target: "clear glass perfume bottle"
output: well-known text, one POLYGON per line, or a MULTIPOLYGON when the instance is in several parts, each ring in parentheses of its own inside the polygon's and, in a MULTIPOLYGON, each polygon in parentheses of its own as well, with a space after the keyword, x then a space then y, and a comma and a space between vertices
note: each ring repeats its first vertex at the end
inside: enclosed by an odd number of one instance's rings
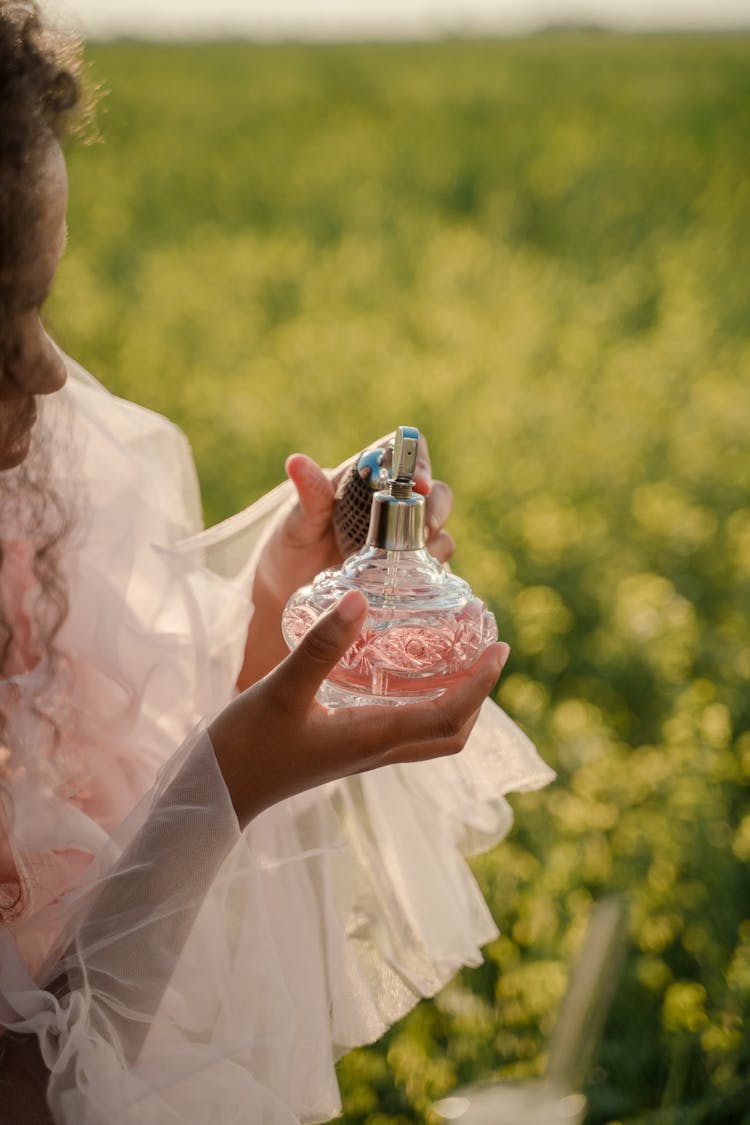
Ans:
POLYGON ((457 673, 471 665, 485 647, 498 639, 495 619, 465 581, 450 572, 425 549, 424 498, 412 489, 420 433, 413 427, 399 427, 394 444, 390 479, 386 488, 373 494, 369 531, 364 546, 337 568, 326 570, 292 596, 281 619, 284 638, 293 650, 316 620, 353 587, 364 592, 370 609, 360 636, 325 681, 319 697, 329 706, 376 704, 392 705, 438 697, 457 673))

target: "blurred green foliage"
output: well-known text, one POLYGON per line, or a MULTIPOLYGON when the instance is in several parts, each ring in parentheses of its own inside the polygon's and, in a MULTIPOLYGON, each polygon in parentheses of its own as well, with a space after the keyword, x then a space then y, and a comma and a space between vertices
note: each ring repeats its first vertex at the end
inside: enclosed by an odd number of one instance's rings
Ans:
POLYGON ((100 46, 90 51, 93 75, 108 89, 99 114, 105 144, 71 150, 71 243, 51 308, 51 322, 64 346, 112 388, 175 417, 193 440, 210 519, 224 516, 282 478, 284 454, 301 447, 329 465, 401 422, 417 423, 429 435, 435 467, 455 488, 456 566, 490 602, 514 651, 498 697, 560 773, 552 788, 514 800, 518 821, 512 837, 474 865, 502 931, 485 961, 398 1025, 381 1044, 355 1052, 341 1063, 347 1125, 393 1125, 429 1121, 429 1102, 458 1084, 488 1074, 536 1074, 592 900, 613 889, 625 892, 631 904, 632 949, 588 1090, 591 1121, 655 1125, 750 1122, 750 1033, 743 1023, 750 998, 750 732, 748 728, 750 657, 750 37, 631 38, 547 35, 520 41, 374 46, 100 46))

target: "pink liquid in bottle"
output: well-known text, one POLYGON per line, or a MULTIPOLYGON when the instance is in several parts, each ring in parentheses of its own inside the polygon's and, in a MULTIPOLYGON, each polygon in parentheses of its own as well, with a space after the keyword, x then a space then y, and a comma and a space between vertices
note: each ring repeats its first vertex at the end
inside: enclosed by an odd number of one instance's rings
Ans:
POLYGON ((424 549, 424 499, 412 492, 410 467, 416 460, 417 431, 402 426, 398 433, 393 458, 395 476, 388 492, 375 493, 370 528, 365 546, 345 561, 341 567, 325 571, 293 595, 284 612, 281 629, 290 648, 295 648, 320 615, 336 604, 347 590, 357 588, 366 595, 370 609, 360 636, 332 672, 321 689, 321 700, 331 706, 375 704, 393 705, 438 697, 456 675, 471 665, 485 647, 498 639, 495 619, 464 581, 447 570, 424 549))

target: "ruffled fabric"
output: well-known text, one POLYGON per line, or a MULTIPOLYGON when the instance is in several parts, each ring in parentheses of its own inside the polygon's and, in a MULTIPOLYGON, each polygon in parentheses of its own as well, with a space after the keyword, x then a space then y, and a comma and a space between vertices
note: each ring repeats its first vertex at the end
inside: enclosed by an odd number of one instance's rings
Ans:
POLYGON ((269 809, 241 833, 202 721, 230 701, 241 665, 249 616, 253 560, 290 494, 286 485, 219 527, 202 531, 194 467, 184 437, 164 419, 110 395, 71 362, 70 379, 47 420, 52 438, 69 448, 66 485, 79 510, 79 530, 68 568, 71 609, 58 641, 65 655, 66 701, 57 745, 50 751, 48 729, 33 707, 45 677, 38 664, 14 676, 13 746, 22 746, 28 763, 14 763, 12 857, 37 888, 19 918, 0 932, 0 1023, 37 1035, 50 1074, 49 1102, 61 1125, 230 1125, 291 1125, 327 1121, 341 1110, 333 1062, 346 1049, 376 1039, 423 996, 434 995, 461 966, 481 963, 481 948, 497 931, 463 856, 502 839, 512 823, 505 793, 542 786, 553 776, 520 730, 494 704, 486 703, 465 750, 457 757, 386 768, 311 791, 269 809))

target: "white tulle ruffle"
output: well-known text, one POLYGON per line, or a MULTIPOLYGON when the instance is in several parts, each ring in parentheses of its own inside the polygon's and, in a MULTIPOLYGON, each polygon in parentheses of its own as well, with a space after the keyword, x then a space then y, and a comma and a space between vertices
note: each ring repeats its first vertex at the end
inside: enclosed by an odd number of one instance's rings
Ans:
MULTIPOLYGON (((524 735, 493 703, 486 704, 465 750, 458 757, 387 768, 307 793, 268 810, 241 833, 201 720, 232 698, 249 618, 252 560, 270 523, 289 496, 285 486, 220 527, 201 532, 194 468, 182 435, 158 416, 114 398, 71 362, 70 380, 50 429, 70 440, 70 491, 86 500, 69 569, 70 612, 59 640, 66 655, 66 703, 60 746, 44 754, 49 776, 31 768, 14 783, 15 853, 20 862, 53 873, 31 908, 0 934, 0 1022, 37 1035, 51 1075, 49 1097, 55 1120, 65 1125, 293 1125, 330 1120, 341 1108, 333 1064, 344 1050, 375 1039, 421 997, 432 995, 463 965, 477 964, 497 929, 462 856, 500 840, 512 823, 505 793, 542 786, 553 776, 524 735)), ((34 674, 16 677, 16 734, 34 758, 47 735, 34 723, 34 674)))

